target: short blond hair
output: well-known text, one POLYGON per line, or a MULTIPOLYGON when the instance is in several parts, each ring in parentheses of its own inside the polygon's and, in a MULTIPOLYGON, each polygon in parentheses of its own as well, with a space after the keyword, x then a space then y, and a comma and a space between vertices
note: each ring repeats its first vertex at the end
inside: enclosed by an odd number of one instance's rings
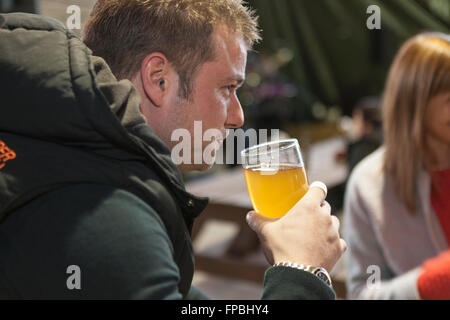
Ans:
POLYGON ((118 79, 131 79, 139 70, 142 62, 147 55, 153 52, 162 52, 174 67, 180 77, 181 91, 181 96, 188 98, 192 90, 192 79, 199 66, 208 61, 213 60, 215 55, 212 35, 216 27, 220 24, 224 24, 232 31, 240 34, 244 37, 249 49, 261 38, 257 23, 257 18, 253 10, 246 6, 243 0, 98 0, 85 27, 83 34, 83 39, 87 46, 92 50, 94 55, 104 58, 118 79))
POLYGON ((397 195, 412 214, 417 211, 416 194, 416 178, 419 167, 425 165, 426 150, 425 131, 425 117, 430 100, 437 95, 450 91, 450 36, 442 33, 422 33, 408 40, 399 51, 391 67, 385 89, 383 101, 383 121, 385 137, 386 151, 384 167, 386 174, 393 179, 397 195))

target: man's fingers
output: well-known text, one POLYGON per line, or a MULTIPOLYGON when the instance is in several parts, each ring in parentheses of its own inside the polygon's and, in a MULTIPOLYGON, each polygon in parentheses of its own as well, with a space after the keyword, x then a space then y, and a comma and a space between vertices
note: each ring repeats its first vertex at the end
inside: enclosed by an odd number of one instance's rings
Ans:
POLYGON ((340 239, 340 244, 342 252, 345 252, 347 249, 347 245, 345 241, 346 240, 340 239))
POLYGON ((327 189, 326 185, 322 182, 318 181, 316 181, 312 183, 309 188, 316 188, 320 189, 323 193, 323 199, 325 199, 327 195, 327 189))
POLYGON ((332 222, 333 225, 337 232, 338 231, 339 233, 340 223, 339 219, 335 216, 331 216, 332 222))
POLYGON ((323 204, 327 195, 327 188, 325 184, 321 182, 316 181, 311 184, 308 191, 300 201, 299 203, 302 202, 306 202, 314 207, 321 207, 323 204))
POLYGON ((331 208, 330 204, 326 201, 324 201, 321 205, 322 210, 324 210, 330 214, 331 214, 331 208))
POLYGON ((315 202, 319 204, 320 206, 324 202, 327 195, 327 188, 325 184, 321 182, 317 181, 312 183, 309 187, 309 189, 305 196, 307 196, 310 200, 315 202))
POLYGON ((263 216, 254 211, 251 211, 247 213, 246 219, 249 226, 252 230, 259 234, 266 223, 275 220, 263 216))

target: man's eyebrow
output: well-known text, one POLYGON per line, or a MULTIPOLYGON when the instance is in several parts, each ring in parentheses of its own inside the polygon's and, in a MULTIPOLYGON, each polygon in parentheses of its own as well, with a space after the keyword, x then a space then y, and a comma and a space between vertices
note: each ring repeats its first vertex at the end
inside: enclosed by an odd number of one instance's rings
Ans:
POLYGON ((226 79, 227 82, 237 82, 238 86, 242 85, 244 83, 245 79, 243 77, 239 76, 233 76, 226 79))

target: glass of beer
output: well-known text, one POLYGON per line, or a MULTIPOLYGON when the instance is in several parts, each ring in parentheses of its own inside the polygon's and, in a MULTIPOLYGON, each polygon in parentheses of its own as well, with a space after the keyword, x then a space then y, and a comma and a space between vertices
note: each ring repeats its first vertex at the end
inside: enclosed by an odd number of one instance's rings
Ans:
POLYGON ((298 141, 297 139, 289 139, 261 144, 242 151, 241 154, 248 191, 255 211, 266 217, 273 218, 280 218, 290 210, 304 195, 308 190, 309 186, 298 141))

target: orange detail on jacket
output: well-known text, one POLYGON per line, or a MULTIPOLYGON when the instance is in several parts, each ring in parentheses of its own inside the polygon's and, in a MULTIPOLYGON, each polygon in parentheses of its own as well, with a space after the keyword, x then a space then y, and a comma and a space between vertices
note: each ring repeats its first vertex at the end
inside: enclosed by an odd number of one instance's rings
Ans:
POLYGON ((7 147, 5 143, 1 140, 0 141, 0 169, 2 169, 5 165, 7 161, 11 160, 16 158, 16 155, 14 151, 7 147))

